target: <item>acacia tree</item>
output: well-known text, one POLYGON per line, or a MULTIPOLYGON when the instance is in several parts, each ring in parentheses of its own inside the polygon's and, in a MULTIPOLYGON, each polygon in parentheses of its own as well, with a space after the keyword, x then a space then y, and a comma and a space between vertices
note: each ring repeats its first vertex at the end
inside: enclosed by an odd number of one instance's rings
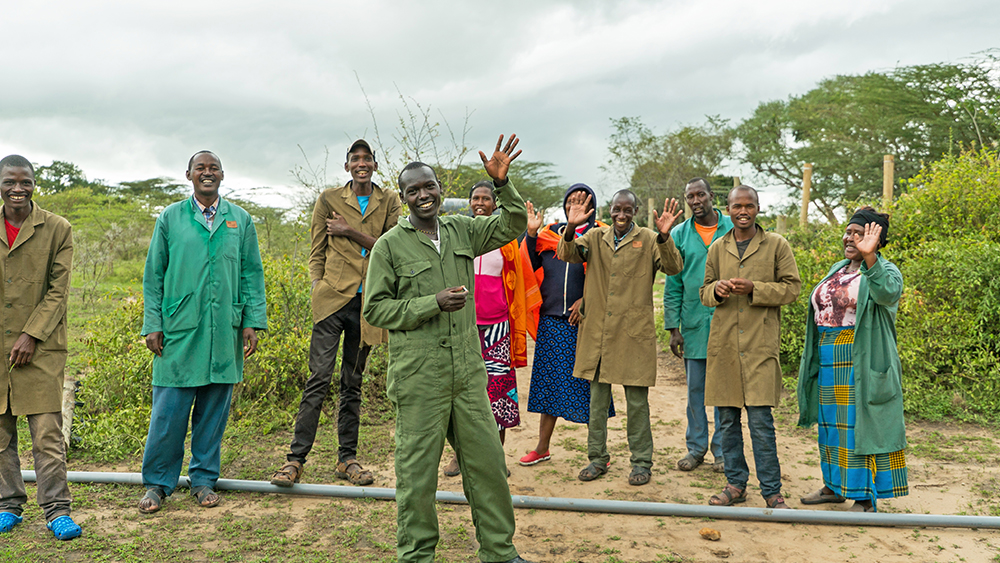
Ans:
POLYGON ((716 175, 723 162, 730 156, 733 142, 733 131, 726 120, 716 116, 707 116, 705 123, 700 125, 687 125, 658 136, 637 117, 624 117, 610 120, 614 131, 609 138, 608 150, 612 157, 602 169, 617 176, 629 179, 629 186, 643 201, 647 198, 659 199, 665 196, 682 198, 685 185, 693 177, 708 177, 716 175))
POLYGON ((963 146, 995 144, 1000 138, 1000 65, 995 57, 988 55, 971 64, 938 64, 904 67, 887 72, 872 72, 862 75, 837 76, 823 81, 803 95, 761 103, 753 113, 736 128, 742 160, 768 179, 786 185, 790 194, 797 196, 801 189, 802 167, 805 162, 813 163, 811 200, 831 224, 838 224, 837 210, 846 203, 865 197, 876 197, 881 193, 883 154, 895 155, 896 180, 904 180, 917 174, 923 165, 963 146))

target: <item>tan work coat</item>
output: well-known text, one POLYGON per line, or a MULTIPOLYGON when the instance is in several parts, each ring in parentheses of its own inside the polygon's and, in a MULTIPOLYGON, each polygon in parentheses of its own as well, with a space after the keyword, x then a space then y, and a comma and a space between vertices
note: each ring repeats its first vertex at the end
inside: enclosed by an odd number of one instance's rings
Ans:
POLYGON ((71 227, 68 221, 33 204, 33 209, 22 225, 13 245, 7 240, 6 229, 0 229, 0 292, 2 327, 1 335, 3 359, 0 363, 0 414, 9 408, 14 416, 58 412, 62 410, 64 370, 67 357, 67 312, 73 251, 71 227), (14 344, 23 332, 37 339, 35 351, 28 365, 10 369, 9 358, 14 344))
POLYGON ((592 381, 600 364, 599 382, 632 386, 651 387, 655 385, 657 346, 652 293, 652 287, 657 269, 673 276, 683 269, 683 260, 672 239, 658 245, 656 232, 636 225, 615 248, 613 226, 593 228, 570 243, 561 237, 557 249, 557 256, 566 262, 587 264, 583 301, 573 376, 592 381))
POLYGON ((801 282, 794 256, 788 242, 779 234, 766 232, 759 226, 741 260, 732 231, 713 243, 708 251, 704 282, 700 290, 700 299, 705 306, 716 307, 711 323, 706 370, 705 405, 736 407, 777 405, 780 397, 782 372, 779 361, 780 335, 780 307, 795 301, 800 292, 801 282), (731 295, 720 302, 715 295, 715 287, 719 279, 747 278, 755 284, 751 295, 731 295))
MULTIPOLYGON (((401 205, 397 194, 373 184, 367 208, 363 216, 357 197, 348 181, 346 185, 325 190, 315 203, 311 227, 311 250, 309 262, 310 279, 315 282, 311 296, 314 325, 340 310, 357 294, 358 288, 366 277, 370 253, 362 256, 362 246, 345 236, 331 236, 326 234, 326 222, 334 212, 343 217, 352 228, 376 239, 396 225, 400 214, 401 205)), ((362 318, 362 338, 365 344, 375 345, 387 341, 388 332, 371 326, 362 318)))

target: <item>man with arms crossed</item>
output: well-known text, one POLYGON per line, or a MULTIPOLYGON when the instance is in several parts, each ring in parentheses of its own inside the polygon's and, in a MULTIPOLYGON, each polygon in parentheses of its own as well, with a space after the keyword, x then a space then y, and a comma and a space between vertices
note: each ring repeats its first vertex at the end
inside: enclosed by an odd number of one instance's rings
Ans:
MULTIPOLYGON (((687 454, 676 463, 679 470, 690 471, 701 465, 709 448, 709 430, 705 407, 705 384, 707 344, 713 309, 702 305, 698 292, 704 280, 705 263, 709 246, 732 229, 732 220, 713 207, 713 192, 706 179, 696 178, 689 181, 685 189, 685 200, 692 210, 692 218, 673 228, 671 235, 683 259, 684 268, 681 273, 667 278, 663 293, 664 316, 664 328, 671 333, 670 348, 673 354, 684 361, 687 380, 687 421, 686 438, 687 454)), ((715 428, 711 440, 711 450, 714 458, 713 469, 722 473, 724 469, 721 441, 719 413, 715 408, 714 419, 715 428)))
POLYGON ((27 499, 18 456, 17 416, 26 416, 32 440, 32 450, 37 480, 37 499, 47 521, 47 526, 60 541, 81 536, 81 528, 70 518, 71 496, 67 483, 62 408, 64 369, 67 357, 67 310, 73 249, 70 224, 63 218, 43 210, 31 201, 35 182, 33 165, 21 156, 11 155, 0 160, 0 191, 5 229, 0 246, 0 299, 3 303, 2 351, 8 362, 0 362, 0 534, 7 533, 22 520, 22 508, 27 499))
POLYGON ((291 486, 300 480, 305 462, 315 440, 322 404, 328 393, 342 333, 344 338, 339 389, 338 427, 338 463, 335 475, 358 486, 370 485, 374 480, 373 472, 363 469, 357 458, 363 373, 370 346, 382 342, 383 331, 370 326, 361 317, 363 282, 368 267, 368 255, 377 238, 396 225, 400 211, 399 197, 373 183, 372 177, 379 167, 366 140, 360 139, 351 144, 344 167, 352 178, 346 185, 325 190, 315 204, 311 227, 312 242, 309 266, 312 288, 313 323, 309 364, 311 376, 306 383, 295 424, 294 438, 284 466, 272 476, 271 483, 280 486, 291 486))
POLYGON ((513 134, 502 150, 502 135, 490 160, 480 151, 485 170, 493 180, 500 215, 473 217, 455 215, 438 217, 442 190, 434 171, 426 164, 415 162, 405 166, 399 177, 399 188, 411 214, 375 243, 366 280, 368 298, 364 305, 364 316, 372 325, 388 329, 390 361, 387 376, 387 393, 396 411, 397 552, 400 563, 432 563, 439 537, 435 503, 438 469, 446 437, 455 449, 479 544, 479 557, 485 562, 522 562, 512 542, 515 525, 512 502, 507 482, 503 452, 487 393, 487 373, 483 361, 474 305, 467 298, 474 290, 474 258, 506 245, 526 229, 527 217, 523 200, 507 179, 508 166, 522 151, 513 152, 519 140, 513 134))

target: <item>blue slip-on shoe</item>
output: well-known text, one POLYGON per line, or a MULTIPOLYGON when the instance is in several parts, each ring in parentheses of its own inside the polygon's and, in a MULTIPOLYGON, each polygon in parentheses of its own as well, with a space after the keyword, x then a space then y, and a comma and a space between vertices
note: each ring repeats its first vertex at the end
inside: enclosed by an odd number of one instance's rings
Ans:
POLYGON ((0 512, 0 533, 8 533, 18 524, 22 522, 23 518, 10 512, 0 512))
POLYGON ((71 517, 67 515, 62 515, 47 524, 47 528, 52 531, 56 538, 63 541, 73 539, 80 536, 83 533, 81 527, 75 523, 71 517))

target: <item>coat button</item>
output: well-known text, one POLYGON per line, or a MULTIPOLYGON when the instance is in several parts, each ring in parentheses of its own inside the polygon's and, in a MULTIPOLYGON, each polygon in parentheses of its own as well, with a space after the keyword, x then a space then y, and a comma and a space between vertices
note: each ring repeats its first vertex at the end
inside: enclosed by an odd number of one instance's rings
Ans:
POLYGON ((12 304, 11 303, 7 303, 5 306, 5 308, 11 308, 12 306, 12 304))
POLYGON ((4 332, 6 333, 5 334, 9 335, 12 333, 10 332, 12 331, 8 330, 4 332))
POLYGON ((744 267, 744 265, 742 264, 740 264, 740 268, 743 269, 744 267))
POLYGON ((742 313, 743 311, 742 307, 740 310, 739 308, 739 312, 742 313))
POLYGON ((414 275, 415 273, 415 271, 411 269, 411 275, 414 275))
POLYGON ((743 332, 745 331, 741 329, 739 332, 741 334, 745 333, 743 332))
POLYGON ((614 294, 614 292, 609 292, 609 296, 613 296, 614 294))

